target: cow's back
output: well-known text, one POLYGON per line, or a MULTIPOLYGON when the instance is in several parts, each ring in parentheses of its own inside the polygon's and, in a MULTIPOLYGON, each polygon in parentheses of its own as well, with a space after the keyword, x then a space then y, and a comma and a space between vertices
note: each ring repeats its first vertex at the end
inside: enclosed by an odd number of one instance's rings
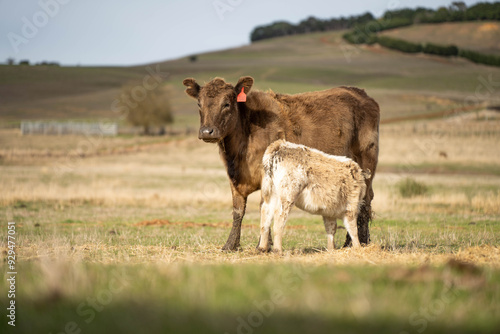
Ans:
POLYGON ((357 140, 355 136, 369 121, 369 128, 376 132, 378 137, 379 108, 377 103, 362 90, 354 87, 339 87, 321 91, 304 93, 292 95, 276 95, 277 100, 282 104, 282 113, 286 120, 286 140, 318 149, 327 153, 355 158, 352 147, 357 140))

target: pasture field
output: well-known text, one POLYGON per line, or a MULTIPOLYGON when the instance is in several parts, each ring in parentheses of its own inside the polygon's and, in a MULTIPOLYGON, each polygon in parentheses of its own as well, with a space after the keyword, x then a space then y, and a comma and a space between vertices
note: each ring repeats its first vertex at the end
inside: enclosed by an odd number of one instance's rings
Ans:
MULTIPOLYGON (((500 114, 487 106, 499 106, 500 69, 474 64, 462 59, 404 54, 374 46, 351 46, 341 40, 342 31, 270 39, 238 48, 198 55, 196 63, 184 58, 148 66, 93 68, 0 66, 0 233, 3 258, 0 303, 3 310, 0 333, 303 333, 307 332, 372 333, 497 333, 500 321, 500 114), (192 135, 157 137, 122 135, 112 138, 73 136, 21 136, 17 127, 22 119, 94 120, 119 118, 111 106, 120 94, 120 86, 130 83, 139 85, 151 71, 161 73, 161 84, 169 90, 176 119, 173 129, 198 126, 197 104, 183 93, 182 79, 193 76, 201 83, 219 75, 234 83, 242 75, 253 75, 256 89, 292 93, 324 89, 343 84, 363 87, 381 106, 379 166, 375 180, 374 219, 371 225, 371 244, 361 250, 341 249, 346 231, 337 230, 335 252, 326 252, 326 235, 320 218, 294 210, 287 225, 283 256, 255 253, 259 228, 259 192, 250 196, 242 231, 241 251, 225 253, 220 250, 231 228, 231 199, 227 177, 215 146, 200 142, 192 135), (16 223, 16 328, 6 325, 8 255, 7 230, 9 221, 16 223), (416 184, 419 192, 407 185, 416 184)), ((474 35, 474 44, 493 47, 486 32, 474 35)))
MULTIPOLYGON (((251 195, 242 231, 242 251, 226 253, 220 250, 229 232, 231 221, 231 199, 225 173, 215 146, 203 143, 192 137, 126 137, 106 138, 19 136, 18 130, 0 129, 0 140, 7 145, 1 149, 0 184, 1 247, 5 256, 7 221, 16 221, 16 308, 16 329, 9 327, 4 318, 0 323, 1 332, 24 333, 107 333, 113 332, 238 333, 368 332, 373 333, 495 333, 500 326, 500 157, 497 144, 500 136, 500 117, 496 112, 485 110, 436 119, 386 124, 381 126, 380 168, 375 179, 374 221, 371 226, 372 244, 358 251, 340 248, 345 238, 345 229, 339 229, 336 236, 337 250, 326 252, 326 237, 320 218, 293 210, 284 239, 284 256, 256 253, 259 219, 259 193, 251 195), (426 187, 426 192, 412 197, 403 197, 398 191, 407 176, 426 187)), ((1 291, 8 291, 7 279, 1 279, 1 291)), ((5 293, 0 298, 4 311, 8 301, 5 293)), ((4 260, 0 266, 3 274, 7 272, 7 264, 4 260)))

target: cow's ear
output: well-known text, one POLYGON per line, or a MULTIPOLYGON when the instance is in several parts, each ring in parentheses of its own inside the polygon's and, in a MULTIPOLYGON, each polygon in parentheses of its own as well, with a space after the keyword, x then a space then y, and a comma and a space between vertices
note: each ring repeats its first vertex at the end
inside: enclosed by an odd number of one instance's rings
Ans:
POLYGON ((201 88, 197 82, 196 84, 196 80, 192 78, 187 78, 183 80, 183 85, 185 85, 187 87, 185 91, 188 95, 196 99, 197 99, 201 88))
POLYGON ((235 90, 238 95, 240 93, 242 88, 244 88, 244 93, 247 94, 248 94, 252 87, 254 82, 254 79, 251 77, 247 76, 245 77, 241 77, 235 87, 235 90))

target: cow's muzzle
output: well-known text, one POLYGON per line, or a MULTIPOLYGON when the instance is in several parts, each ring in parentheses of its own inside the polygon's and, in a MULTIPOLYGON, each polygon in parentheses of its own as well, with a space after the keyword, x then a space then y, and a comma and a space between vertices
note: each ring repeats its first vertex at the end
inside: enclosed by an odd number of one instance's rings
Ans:
POLYGON ((213 143, 218 142, 220 139, 220 133, 218 129, 211 127, 200 127, 199 135, 199 139, 200 139, 206 142, 213 143))

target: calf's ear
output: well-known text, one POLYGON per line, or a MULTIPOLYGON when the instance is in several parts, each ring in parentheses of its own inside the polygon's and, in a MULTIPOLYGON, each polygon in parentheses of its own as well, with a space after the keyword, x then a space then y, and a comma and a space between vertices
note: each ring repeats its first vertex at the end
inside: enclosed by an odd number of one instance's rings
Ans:
POLYGON ((185 91, 188 95, 196 99, 197 99, 201 88, 196 82, 196 80, 192 78, 187 78, 183 80, 183 85, 185 85, 187 87, 185 91))
POLYGON ((252 87, 254 82, 254 79, 251 77, 247 76, 245 77, 241 77, 235 87, 235 90, 238 95, 240 93, 242 88, 244 88, 244 93, 247 94, 248 94, 252 87))

